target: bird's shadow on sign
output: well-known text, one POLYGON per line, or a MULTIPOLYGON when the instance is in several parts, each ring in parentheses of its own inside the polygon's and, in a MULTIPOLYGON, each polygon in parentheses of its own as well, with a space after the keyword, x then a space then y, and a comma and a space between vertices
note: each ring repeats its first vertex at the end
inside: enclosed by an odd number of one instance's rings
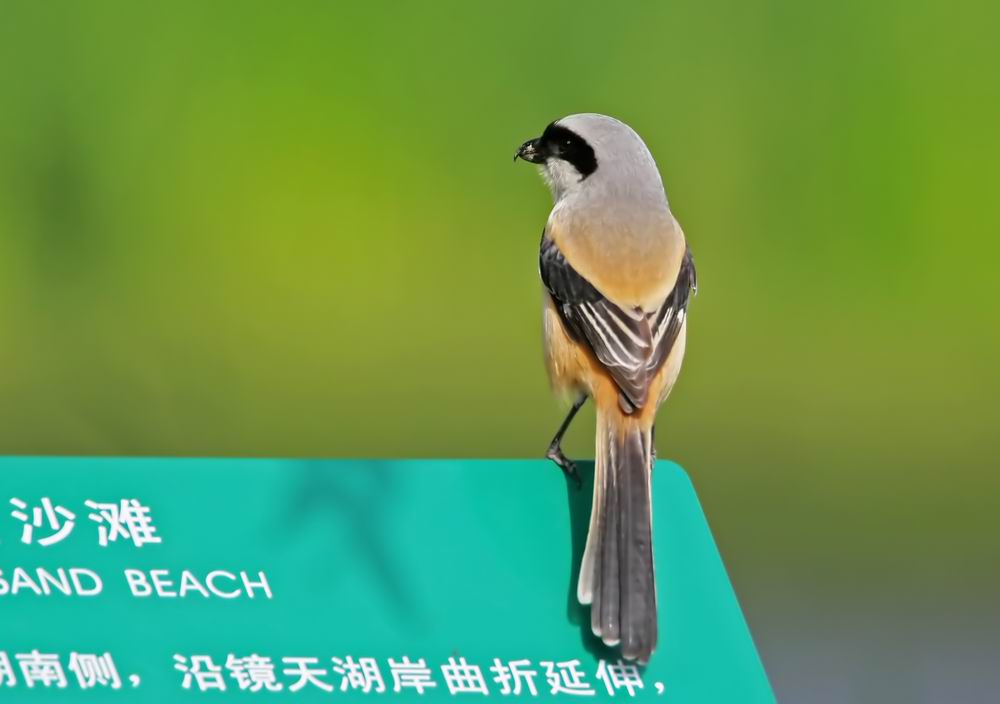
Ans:
POLYGON ((571 569, 567 593, 567 619, 580 629, 582 646, 596 659, 616 660, 618 656, 615 650, 606 645, 592 632, 590 606, 580 604, 577 599, 577 587, 581 562, 586 544, 591 512, 594 478, 594 463, 578 461, 577 466, 582 484, 579 488, 574 480, 567 476, 566 483, 571 532, 572 552, 571 569))
POLYGON ((396 607, 396 617, 412 624, 421 612, 412 598, 404 577, 404 570, 394 555, 392 536, 385 531, 389 523, 385 516, 398 492, 400 467, 391 461, 342 462, 326 460, 291 461, 289 475, 294 481, 290 482, 292 491, 284 502, 287 512, 279 518, 284 530, 299 533, 310 531, 310 520, 328 521, 329 538, 325 546, 329 555, 336 555, 345 543, 357 546, 356 556, 365 560, 355 568, 369 570, 385 593, 386 602, 396 607))

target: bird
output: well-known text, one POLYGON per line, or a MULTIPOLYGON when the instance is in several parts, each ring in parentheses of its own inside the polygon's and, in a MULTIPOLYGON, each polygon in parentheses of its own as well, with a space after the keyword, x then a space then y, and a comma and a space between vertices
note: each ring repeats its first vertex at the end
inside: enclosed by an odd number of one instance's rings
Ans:
POLYGON ((652 543, 651 479, 655 463, 654 428, 656 412, 678 379, 686 345, 687 309, 697 287, 694 260, 681 227, 671 211, 658 167, 645 143, 633 129, 616 118, 594 113, 581 113, 554 120, 539 137, 525 141, 513 157, 537 165, 552 194, 553 205, 542 233, 538 267, 543 287, 543 335, 546 365, 553 390, 573 403, 545 453, 580 487, 578 468, 561 450, 562 438, 588 397, 596 406, 595 470, 591 517, 577 585, 577 601, 590 607, 592 632, 608 646, 618 646, 624 659, 646 664, 658 643, 657 606, 652 543))

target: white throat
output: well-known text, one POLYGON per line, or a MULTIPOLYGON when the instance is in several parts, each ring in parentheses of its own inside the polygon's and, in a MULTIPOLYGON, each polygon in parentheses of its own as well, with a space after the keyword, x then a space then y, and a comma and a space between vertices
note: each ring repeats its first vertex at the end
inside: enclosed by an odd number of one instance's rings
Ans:
POLYGON ((560 159, 551 159, 538 168, 553 195, 553 202, 558 203, 569 193, 579 189, 582 183, 580 173, 569 163, 560 159))

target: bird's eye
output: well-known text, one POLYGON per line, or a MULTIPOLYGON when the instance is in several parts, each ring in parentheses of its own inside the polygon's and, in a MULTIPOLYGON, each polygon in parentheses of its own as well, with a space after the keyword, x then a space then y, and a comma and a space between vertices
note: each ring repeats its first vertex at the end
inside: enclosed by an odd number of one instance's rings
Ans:
POLYGON ((571 144, 571 139, 568 139, 568 138, 564 140, 563 143, 566 146, 570 146, 571 144))

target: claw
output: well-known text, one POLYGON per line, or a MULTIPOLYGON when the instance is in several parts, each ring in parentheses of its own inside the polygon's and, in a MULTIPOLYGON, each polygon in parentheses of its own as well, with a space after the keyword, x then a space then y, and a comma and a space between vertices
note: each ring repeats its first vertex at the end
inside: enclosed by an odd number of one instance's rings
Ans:
POLYGON ((568 459, 562 451, 558 444, 552 444, 549 448, 546 454, 546 458, 552 460, 562 471, 567 478, 572 480, 576 484, 577 490, 582 489, 582 480, 574 462, 568 459))

